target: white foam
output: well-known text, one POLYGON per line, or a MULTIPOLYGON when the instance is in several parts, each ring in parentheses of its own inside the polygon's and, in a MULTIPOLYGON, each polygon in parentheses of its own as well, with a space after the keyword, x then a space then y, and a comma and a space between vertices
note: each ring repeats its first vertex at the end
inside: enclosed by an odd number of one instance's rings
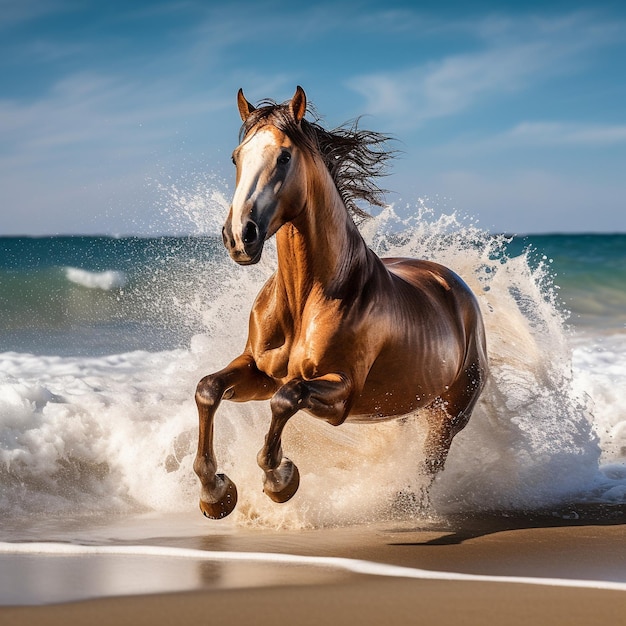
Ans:
POLYGON ((127 277, 125 273, 120 271, 110 270, 99 272, 93 272, 78 268, 72 267, 65 267, 66 278, 73 283, 91 289, 99 289, 107 291, 124 288, 127 283, 127 277))
POLYGON ((0 554, 38 555, 53 556, 118 556, 163 557, 175 559, 189 559, 201 561, 258 563, 289 565, 301 565, 318 568, 331 568, 362 575, 424 580, 501 583, 626 591, 626 583, 613 581, 511 576, 499 576, 428 570, 341 557, 307 556, 279 553, 213 551, 159 546, 136 545, 126 546, 89 546, 72 544, 31 542, 32 543, 0 543, 0 554))
POLYGON ((620 503, 626 502, 626 408, 623 403, 626 377, 626 334, 598 335, 594 336, 587 333, 581 333, 572 337, 572 360, 574 376, 574 384, 579 391, 587 395, 593 416, 594 431, 598 438, 601 450, 600 469, 595 479, 596 487, 586 494, 589 501, 620 503))

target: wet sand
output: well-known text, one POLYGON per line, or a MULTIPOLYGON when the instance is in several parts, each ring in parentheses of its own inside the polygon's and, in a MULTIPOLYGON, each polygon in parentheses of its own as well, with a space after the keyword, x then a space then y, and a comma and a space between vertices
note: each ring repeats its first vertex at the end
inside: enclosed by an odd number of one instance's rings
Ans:
MULTIPOLYGON (((157 561, 144 557, 125 562, 122 557, 110 557, 117 566, 134 580, 158 569, 162 587, 149 594, 122 595, 35 606, 0 607, 0 624, 45 626, 62 624, 117 625, 203 624, 262 625, 284 620, 297 624, 408 624, 430 622, 436 624, 549 624, 588 625, 594 623, 618 624, 626 621, 626 591, 593 588, 507 582, 506 578, 499 581, 434 580, 355 573, 330 566, 273 562, 185 561, 160 557, 157 561), (186 567, 195 574, 185 582, 186 567)), ((374 564, 391 564, 409 568, 503 577, 548 578, 626 583, 626 507, 576 508, 575 512, 467 517, 413 526, 407 522, 311 531, 218 530, 207 521, 207 535, 163 536, 137 541, 116 541, 115 545, 138 545, 221 552, 282 554, 357 559, 374 564)), ((64 585, 72 585, 71 572, 54 557, 32 557, 47 560, 64 585)), ((114 594, 115 566, 102 581, 100 595, 114 594)), ((96 556, 80 558, 81 567, 99 569, 96 556)))

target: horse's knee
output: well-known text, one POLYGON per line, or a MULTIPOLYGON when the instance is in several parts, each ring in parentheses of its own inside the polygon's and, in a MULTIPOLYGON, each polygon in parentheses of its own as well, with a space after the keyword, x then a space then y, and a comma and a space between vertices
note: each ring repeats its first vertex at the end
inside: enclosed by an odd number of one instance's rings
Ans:
POLYGON ((302 381, 296 380, 292 380, 281 387, 270 400, 270 406, 272 413, 276 418, 289 418, 296 412, 303 407, 308 396, 308 390, 302 381))
POLYGON ((199 382, 196 389, 195 398, 198 405, 210 407, 213 406, 221 400, 223 392, 223 386, 219 378, 214 375, 209 375, 202 378, 199 382))

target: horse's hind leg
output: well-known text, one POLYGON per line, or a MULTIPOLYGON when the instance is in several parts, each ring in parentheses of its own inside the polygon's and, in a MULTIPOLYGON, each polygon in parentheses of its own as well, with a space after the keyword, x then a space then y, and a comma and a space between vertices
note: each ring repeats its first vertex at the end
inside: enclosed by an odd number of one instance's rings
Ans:
POLYGON ((425 459, 424 464, 427 474, 433 479, 444 467, 453 438, 466 426, 484 385, 485 377, 485 370, 476 362, 466 368, 453 384, 430 408, 428 419, 429 429, 425 444, 425 459))
POLYGON ((431 407, 427 418, 428 424, 428 432, 424 447, 425 456, 424 465, 426 475, 432 480, 443 468, 445 464, 453 438, 467 423, 469 416, 462 413, 458 416, 451 416, 444 407, 442 401, 438 401, 436 405, 431 407))
POLYGON ((235 508, 237 501, 237 491, 233 482, 224 474, 218 474, 213 442, 214 426, 214 416, 223 398, 239 401, 268 399, 275 389, 274 382, 258 370, 251 356, 242 355, 221 371, 203 378, 198 384, 195 397, 199 415, 199 434, 197 455, 194 464, 194 470, 201 481, 200 508, 205 516, 214 519, 220 519, 230 514, 235 508))

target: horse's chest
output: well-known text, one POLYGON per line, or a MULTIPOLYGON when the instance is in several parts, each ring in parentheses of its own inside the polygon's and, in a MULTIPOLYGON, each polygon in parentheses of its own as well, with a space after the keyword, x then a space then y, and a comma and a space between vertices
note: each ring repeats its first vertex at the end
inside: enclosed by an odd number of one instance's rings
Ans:
POLYGON ((309 379, 324 373, 320 370, 332 349, 337 329, 337 318, 327 311, 322 314, 305 315, 299 320, 281 318, 273 324, 268 324, 257 340, 253 351, 258 369, 275 379, 283 381, 298 377, 309 379))

